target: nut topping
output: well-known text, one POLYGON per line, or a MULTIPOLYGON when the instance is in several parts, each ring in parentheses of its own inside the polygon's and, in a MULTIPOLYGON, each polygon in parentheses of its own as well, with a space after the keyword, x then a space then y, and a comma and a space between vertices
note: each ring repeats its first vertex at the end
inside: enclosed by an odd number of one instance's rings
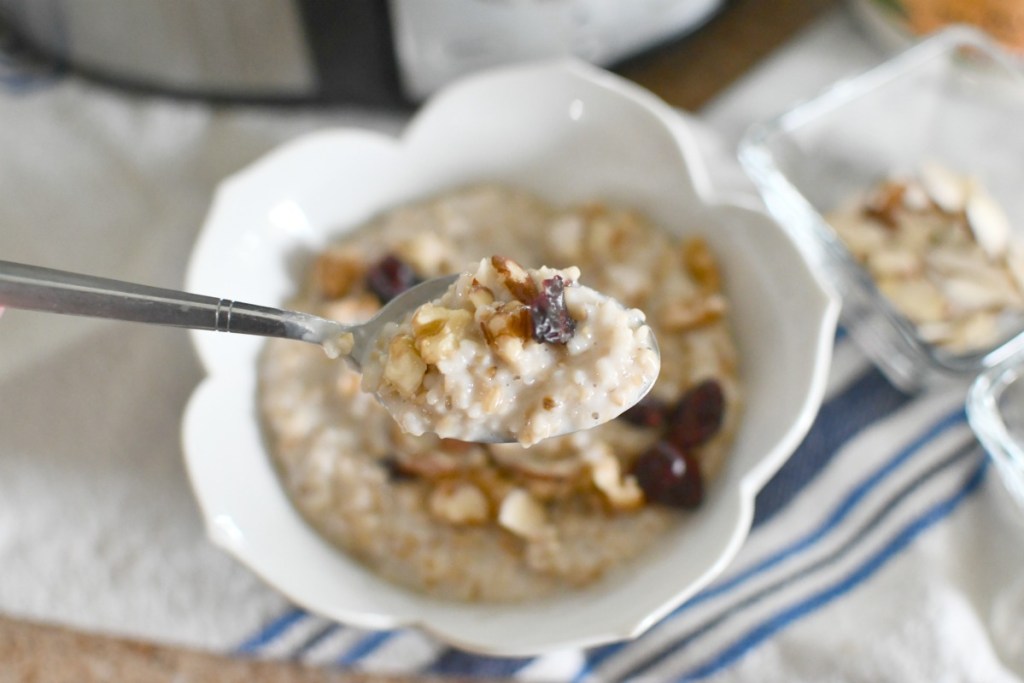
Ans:
POLYGON ((966 218, 976 241, 981 247, 990 259, 996 259, 1004 254, 1009 243, 1011 232, 1009 220, 1005 212, 989 193, 980 187, 974 185, 966 206, 966 218))
POLYGON ((431 493, 428 502, 430 512, 436 517, 449 523, 458 525, 475 524, 481 524, 488 521, 490 514, 489 502, 485 494, 476 486, 468 482, 458 482, 444 481, 435 487, 431 493))
POLYGON ((516 488, 510 491, 502 501, 498 514, 498 522, 504 528, 521 537, 529 539, 538 539, 550 532, 546 511, 542 505, 525 490, 516 488))
POLYGON ((537 287, 534 281, 527 271, 519 264, 511 259, 496 255, 491 257, 491 264, 497 272, 503 284, 516 300, 524 304, 528 304, 534 300, 538 293, 537 287))
POLYGON ((427 365, 417 351, 412 338, 404 335, 400 335, 392 339, 388 348, 388 354, 383 371, 383 378, 395 387, 402 396, 409 397, 415 394, 420 385, 427 370, 427 365))
POLYGON ((880 292, 916 326, 921 340, 959 352, 989 347, 1013 326, 1019 328, 1024 310, 1024 246, 1016 239, 1004 210, 976 180, 961 176, 935 163, 922 165, 916 177, 886 181, 867 193, 862 209, 847 207, 837 211, 828 218, 851 253, 870 272, 880 292))

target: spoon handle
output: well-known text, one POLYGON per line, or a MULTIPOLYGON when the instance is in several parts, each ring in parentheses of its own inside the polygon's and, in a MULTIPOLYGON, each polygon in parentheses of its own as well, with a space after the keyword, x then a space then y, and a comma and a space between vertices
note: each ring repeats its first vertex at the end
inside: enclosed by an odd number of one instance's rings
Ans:
POLYGON ((286 338, 318 343, 343 329, 341 325, 312 315, 224 299, 23 264, 0 261, 0 305, 6 307, 216 331, 286 338))

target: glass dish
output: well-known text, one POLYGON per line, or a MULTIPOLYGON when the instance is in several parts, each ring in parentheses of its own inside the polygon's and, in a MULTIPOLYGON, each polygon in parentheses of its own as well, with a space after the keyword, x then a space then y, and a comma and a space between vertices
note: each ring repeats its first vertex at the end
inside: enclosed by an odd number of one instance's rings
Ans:
POLYGON ((997 343, 971 352, 955 353, 924 341, 909 319, 895 309, 877 288, 870 274, 858 263, 826 221, 825 214, 896 171, 912 169, 931 159, 976 179, 994 196, 1018 231, 1024 230, 1024 193, 1018 189, 1024 177, 1024 78, 1012 59, 979 33, 960 26, 940 33, 863 74, 841 82, 770 121, 754 125, 741 141, 739 155, 744 168, 757 184, 771 212, 788 229, 843 300, 842 322, 853 338, 896 386, 908 392, 955 381, 965 382, 1024 347, 1024 319, 1003 330, 997 343))
POLYGON ((1024 511, 1024 380, 1024 356, 1016 356, 981 373, 974 381, 969 389, 966 404, 966 412, 969 424, 980 442, 989 454, 1014 502, 1024 511))

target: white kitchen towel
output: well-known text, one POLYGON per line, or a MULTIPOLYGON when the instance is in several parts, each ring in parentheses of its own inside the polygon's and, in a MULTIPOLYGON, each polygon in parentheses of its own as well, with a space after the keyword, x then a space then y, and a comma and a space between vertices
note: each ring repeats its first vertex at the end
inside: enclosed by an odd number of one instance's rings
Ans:
MULTIPOLYGON (((1024 681, 1024 529, 965 422, 959 390, 910 398, 893 389, 844 334, 838 335, 828 395, 808 438, 758 498, 755 527, 736 560, 716 582, 634 642, 523 659, 486 658, 448 647, 413 629, 373 632, 338 625, 297 609, 207 542, 184 471, 178 435, 182 408, 201 372, 183 332, 8 310, 0 321, 0 612, 145 640, 376 672, 506 676, 527 681, 1024 681)), ((217 181, 284 140, 313 129, 345 124, 396 133, 406 118, 395 112, 213 106, 116 92, 0 53, 0 259, 41 264, 171 287, 180 287, 189 250, 217 181)), ((699 123, 718 183, 744 186, 728 151, 742 127, 878 56, 838 14, 799 39, 710 106, 699 123)))

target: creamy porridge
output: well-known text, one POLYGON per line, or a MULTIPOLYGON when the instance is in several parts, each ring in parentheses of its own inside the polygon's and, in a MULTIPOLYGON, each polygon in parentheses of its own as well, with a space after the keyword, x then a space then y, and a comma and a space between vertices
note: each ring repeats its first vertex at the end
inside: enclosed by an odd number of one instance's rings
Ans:
POLYGON ((590 428, 614 418, 641 399, 658 374, 659 363, 650 328, 644 322, 644 314, 579 284, 580 269, 527 269, 510 259, 498 255, 482 259, 473 271, 462 273, 443 296, 416 309, 400 322, 384 328, 363 370, 363 389, 374 393, 407 433, 418 435, 429 432, 442 437, 478 442, 509 440, 528 446, 550 437, 590 428))
POLYGON ((553 207, 525 192, 481 185, 390 211, 316 255, 293 306, 324 316, 354 323, 369 318, 391 297, 420 280, 457 272, 496 253, 531 267, 547 264, 572 280, 580 267, 580 283, 645 313, 661 349, 661 371, 648 396, 617 418, 595 428, 544 440, 527 448, 515 443, 487 445, 406 433, 372 395, 361 390, 361 375, 311 345, 271 339, 260 361, 261 411, 274 459, 287 492, 303 515, 320 533, 389 580, 440 597, 465 600, 511 601, 529 599, 591 582, 644 551, 700 504, 706 482, 720 470, 739 420, 740 389, 735 347, 726 320, 727 306, 714 256, 701 238, 678 240, 654 227, 636 212, 595 203, 569 208, 553 207))
POLYGON ((998 342, 1010 330, 1019 328, 1024 310, 1024 245, 1014 234, 1004 211, 980 183, 935 163, 924 164, 914 175, 887 179, 833 211, 827 218, 855 258, 868 270, 880 290, 896 308, 912 322, 923 340, 959 354, 984 348, 998 342))

